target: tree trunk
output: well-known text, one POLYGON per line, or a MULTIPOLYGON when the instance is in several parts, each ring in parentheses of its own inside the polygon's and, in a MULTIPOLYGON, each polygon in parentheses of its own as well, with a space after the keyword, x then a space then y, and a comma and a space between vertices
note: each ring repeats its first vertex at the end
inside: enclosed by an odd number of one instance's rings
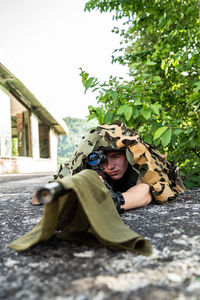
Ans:
POLYGON ((199 12, 199 24, 200 22, 200 0, 198 0, 199 12))

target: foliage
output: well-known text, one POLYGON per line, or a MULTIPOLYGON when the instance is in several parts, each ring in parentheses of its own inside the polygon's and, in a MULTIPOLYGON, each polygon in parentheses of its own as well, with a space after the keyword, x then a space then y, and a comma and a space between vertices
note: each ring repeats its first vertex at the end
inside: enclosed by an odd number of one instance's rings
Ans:
POLYGON ((86 3, 85 9, 89 11, 97 9, 101 12, 112 12, 116 20, 123 19, 126 27, 121 29, 114 27, 113 32, 120 34, 122 39, 121 48, 115 51, 112 58, 113 62, 118 62, 129 67, 129 76, 127 80, 111 76, 108 82, 101 83, 94 77, 89 76, 87 72, 81 70, 82 82, 86 90, 98 91, 97 101, 98 107, 89 106, 89 119, 96 118, 99 123, 111 123, 115 119, 119 119, 139 132, 142 138, 147 142, 166 152, 169 160, 174 161, 179 165, 187 187, 193 187, 200 184, 199 172, 200 168, 200 41, 200 30, 198 16, 198 4, 196 0, 137 0, 133 1, 127 0, 92 0, 86 3))
POLYGON ((18 139, 16 138, 12 138, 12 156, 18 156, 19 155, 18 152, 18 139))
POLYGON ((83 119, 66 117, 64 120, 65 121, 67 125, 69 130, 69 134, 66 136, 59 136, 58 141, 58 165, 62 164, 69 161, 74 151, 81 141, 82 137, 86 135, 89 129, 96 126, 97 122, 94 120, 88 122, 88 121, 83 119))

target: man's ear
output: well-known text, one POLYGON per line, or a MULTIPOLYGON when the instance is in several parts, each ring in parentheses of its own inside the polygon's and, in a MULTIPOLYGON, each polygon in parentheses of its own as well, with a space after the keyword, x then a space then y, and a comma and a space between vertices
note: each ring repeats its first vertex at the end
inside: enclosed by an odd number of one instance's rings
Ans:
POLYGON ((126 148, 126 153, 125 151, 126 157, 127 159, 130 164, 133 165, 134 158, 132 152, 128 149, 130 148, 126 148))

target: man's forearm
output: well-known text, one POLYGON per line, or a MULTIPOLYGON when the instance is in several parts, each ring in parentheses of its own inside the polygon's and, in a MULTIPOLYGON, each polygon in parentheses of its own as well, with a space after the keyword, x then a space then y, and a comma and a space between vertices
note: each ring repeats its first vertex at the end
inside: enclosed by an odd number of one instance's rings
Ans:
POLYGON ((144 183, 139 183, 128 190, 122 194, 125 200, 125 204, 120 207, 124 209, 125 210, 127 210, 135 208, 142 207, 147 205, 152 201, 152 197, 150 191, 150 186, 144 183))

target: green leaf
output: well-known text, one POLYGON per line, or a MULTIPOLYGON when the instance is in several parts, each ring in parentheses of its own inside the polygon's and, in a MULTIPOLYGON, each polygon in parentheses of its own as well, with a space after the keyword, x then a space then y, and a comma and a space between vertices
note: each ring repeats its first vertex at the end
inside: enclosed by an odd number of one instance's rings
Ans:
POLYGON ((133 69, 137 69, 137 68, 139 64, 140 63, 132 63, 130 66, 130 71, 135 70, 133 69))
POLYGON ((96 118, 96 114, 90 114, 88 117, 88 121, 89 121, 96 118))
POLYGON ((102 125, 104 118, 104 111, 102 107, 97 107, 96 110, 97 119, 100 125, 101 123, 102 125))
POLYGON ((200 145, 200 130, 198 130, 198 141, 200 145))
POLYGON ((118 108, 117 113, 118 114, 125 114, 128 110, 129 112, 129 107, 131 107, 127 104, 123 104, 125 105, 122 105, 118 108))
POLYGON ((161 65, 161 69, 164 70, 165 70, 165 66, 166 62, 165 60, 162 60, 161 65))
POLYGON ((117 114, 121 115, 124 114, 126 121, 129 121, 132 115, 132 107, 127 104, 120 106, 117 111, 117 114))
POLYGON ((81 72, 80 75, 82 78, 82 82, 84 86, 86 82, 89 75, 89 74, 84 71, 80 68, 81 72))
POLYGON ((195 90, 196 92, 200 90, 200 81, 196 81, 193 85, 197 86, 196 87, 195 90))
POLYGON ((94 79, 94 77, 90 77, 89 80, 88 78, 84 85, 85 89, 85 94, 86 92, 87 91, 90 86, 91 88, 92 83, 94 79))
POLYGON ((161 81, 161 77, 159 76, 153 76, 152 80, 155 82, 157 81, 161 81))
POLYGON ((139 112, 137 108, 135 107, 133 107, 132 112, 132 116, 135 120, 139 115, 139 112))
POLYGON ((189 179, 191 179, 191 181, 195 182, 199 184, 200 184, 200 177, 194 176, 193 176, 189 179))
POLYGON ((151 144, 152 142, 152 136, 149 134, 145 134, 144 137, 144 141, 147 143, 151 144))
POLYGON ((107 111, 104 117, 104 123, 108 124, 112 121, 113 117, 113 112, 109 110, 110 111, 107 111))
POLYGON ((158 128, 154 134, 153 139, 154 140, 158 139, 168 128, 167 126, 163 126, 163 127, 158 128))
POLYGON ((113 100, 115 100, 116 101, 118 96, 117 92, 112 90, 108 90, 105 92, 113 98, 113 100))
POLYGON ((136 100, 134 101, 134 105, 138 106, 136 105, 141 105, 143 103, 141 101, 137 100, 136 100))
POLYGON ((179 136, 181 134, 182 130, 179 128, 177 128, 173 130, 173 135, 179 136))
POLYGON ((104 96, 101 96, 101 101, 99 102, 106 103, 107 99, 108 99, 109 95, 107 92, 104 96))
POLYGON ((149 109, 143 107, 140 111, 141 115, 147 120, 150 119, 152 111, 149 109))
POLYGON ((148 60, 147 59, 146 65, 150 66, 155 65, 156 65, 156 63, 152 61, 148 60))
POLYGON ((156 103, 155 104, 151 104, 150 107, 153 112, 158 115, 160 115, 159 109, 160 110, 162 106, 160 104, 156 103))
POLYGON ((172 60, 172 64, 175 68, 178 64, 179 62, 179 59, 174 59, 172 60))
POLYGON ((126 109, 126 112, 124 114, 127 121, 129 121, 132 115, 132 108, 130 105, 127 111, 126 109))
POLYGON ((143 125, 139 127, 137 131, 139 132, 137 133, 142 133, 144 129, 144 126, 143 125))
POLYGON ((197 186, 199 186, 199 184, 196 184, 198 183, 194 181, 193 178, 193 177, 188 178, 190 179, 186 179, 185 178, 184 183, 187 189, 193 188, 197 186))
POLYGON ((192 84, 195 85, 199 87, 200 85, 200 81, 197 81, 192 84))
POLYGON ((165 147, 170 143, 172 134, 172 130, 171 129, 167 129, 161 136, 161 142, 163 147, 165 147))

